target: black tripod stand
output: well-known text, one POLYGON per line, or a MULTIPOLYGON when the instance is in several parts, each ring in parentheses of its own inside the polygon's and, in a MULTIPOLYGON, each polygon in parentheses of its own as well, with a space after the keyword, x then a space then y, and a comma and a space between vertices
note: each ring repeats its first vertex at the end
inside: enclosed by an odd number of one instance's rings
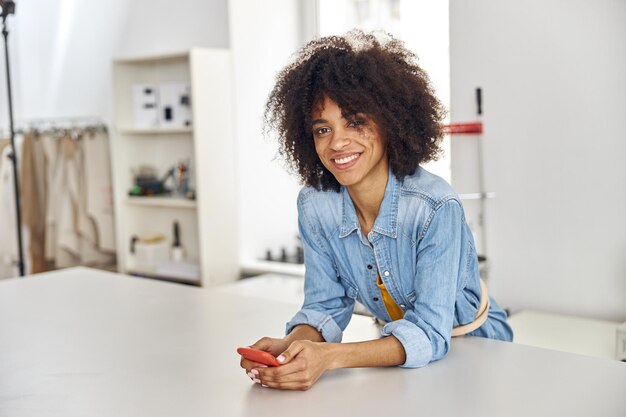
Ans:
POLYGON ((15 196, 16 218, 17 235, 18 257, 18 265, 20 276, 24 276, 24 261, 22 244, 21 221, 21 215, 20 192, 18 174, 18 165, 15 142, 15 133, 13 119, 13 108, 8 46, 8 32, 6 22, 8 16, 15 13, 15 2, 8 0, 0 0, 1 13, 3 29, 2 32, 4 38, 5 48, 5 58, 9 115, 10 133, 10 138, 12 150, 9 156, 13 164, 13 175, 15 196))

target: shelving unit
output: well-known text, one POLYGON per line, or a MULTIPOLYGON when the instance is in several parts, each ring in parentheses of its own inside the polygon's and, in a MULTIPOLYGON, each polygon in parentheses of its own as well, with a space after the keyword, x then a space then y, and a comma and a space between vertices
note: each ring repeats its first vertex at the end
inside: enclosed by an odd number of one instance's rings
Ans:
POLYGON ((236 280, 239 275, 237 244, 237 233, 235 174, 235 145, 232 130, 231 54, 228 50, 195 48, 183 53, 160 56, 118 59, 113 62, 114 124, 111 143, 113 159, 115 209, 119 271, 154 278, 205 286, 236 280), (132 87, 136 84, 189 83, 191 92, 192 128, 137 129, 133 127, 133 106, 132 87), (131 197, 127 194, 134 182, 133 171, 141 165, 152 165, 161 175, 181 161, 189 162, 190 169, 190 185, 195 191, 195 200, 174 196, 131 197), (165 236, 170 246, 173 241, 173 224, 179 222, 181 242, 186 255, 183 262, 177 263, 165 258, 158 267, 138 264, 130 250, 132 237, 158 233, 165 236))
POLYGON ((193 133, 193 129, 139 129, 125 128, 123 129, 119 129, 119 133, 125 135, 180 135, 185 136, 193 133))
POLYGON ((191 200, 183 198, 173 197, 128 197, 125 204, 132 205, 150 207, 159 207, 182 208, 188 208, 193 209, 197 208, 197 203, 195 200, 191 200))

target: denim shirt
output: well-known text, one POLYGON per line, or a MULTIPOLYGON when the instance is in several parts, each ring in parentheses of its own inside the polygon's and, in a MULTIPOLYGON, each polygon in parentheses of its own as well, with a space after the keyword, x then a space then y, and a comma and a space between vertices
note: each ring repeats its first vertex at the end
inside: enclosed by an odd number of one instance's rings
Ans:
MULTIPOLYGON (((420 367, 445 356, 449 350, 452 327, 472 322, 480 303, 480 291, 478 262, 472 233, 466 223, 461 202, 447 182, 419 167, 415 173, 400 182, 390 170, 384 197, 374 225, 366 237, 362 233, 352 201, 345 186, 338 192, 316 190, 310 187, 303 188, 298 195, 299 230, 303 242, 305 263, 304 305, 287 324, 287 335, 296 325, 307 324, 317 329, 327 342, 339 342, 352 314, 357 299, 376 317, 388 323, 382 328, 382 336, 394 335, 404 347, 406 359, 402 367, 420 367), (403 319, 391 321, 376 283, 378 273, 395 303, 405 312, 403 319)), ((470 335, 510 341, 513 336, 504 312, 492 298, 487 321, 470 335)))

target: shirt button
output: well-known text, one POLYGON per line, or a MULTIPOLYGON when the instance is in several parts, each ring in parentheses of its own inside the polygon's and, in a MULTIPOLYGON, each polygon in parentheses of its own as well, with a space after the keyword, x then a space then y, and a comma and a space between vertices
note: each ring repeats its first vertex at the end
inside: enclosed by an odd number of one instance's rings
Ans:
POLYGON ((391 274, 390 273, 389 271, 384 271, 383 275, 387 277, 391 274))
POLYGON ((373 301, 377 302, 378 300, 379 302, 379 298, 377 297, 373 297, 373 301))
POLYGON ((406 305, 404 304, 400 304, 400 307, 403 309, 405 309, 406 305))
POLYGON ((368 264, 367 267, 367 269, 371 270, 373 267, 371 264, 368 264))

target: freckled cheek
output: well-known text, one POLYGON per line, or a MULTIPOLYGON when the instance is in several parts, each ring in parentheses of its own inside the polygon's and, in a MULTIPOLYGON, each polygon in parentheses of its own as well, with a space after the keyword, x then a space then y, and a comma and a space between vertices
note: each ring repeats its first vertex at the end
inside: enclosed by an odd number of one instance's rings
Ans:
POLYGON ((359 133, 359 139, 360 139, 367 142, 371 144, 378 140, 379 140, 380 137, 376 129, 369 127, 362 129, 359 133))

